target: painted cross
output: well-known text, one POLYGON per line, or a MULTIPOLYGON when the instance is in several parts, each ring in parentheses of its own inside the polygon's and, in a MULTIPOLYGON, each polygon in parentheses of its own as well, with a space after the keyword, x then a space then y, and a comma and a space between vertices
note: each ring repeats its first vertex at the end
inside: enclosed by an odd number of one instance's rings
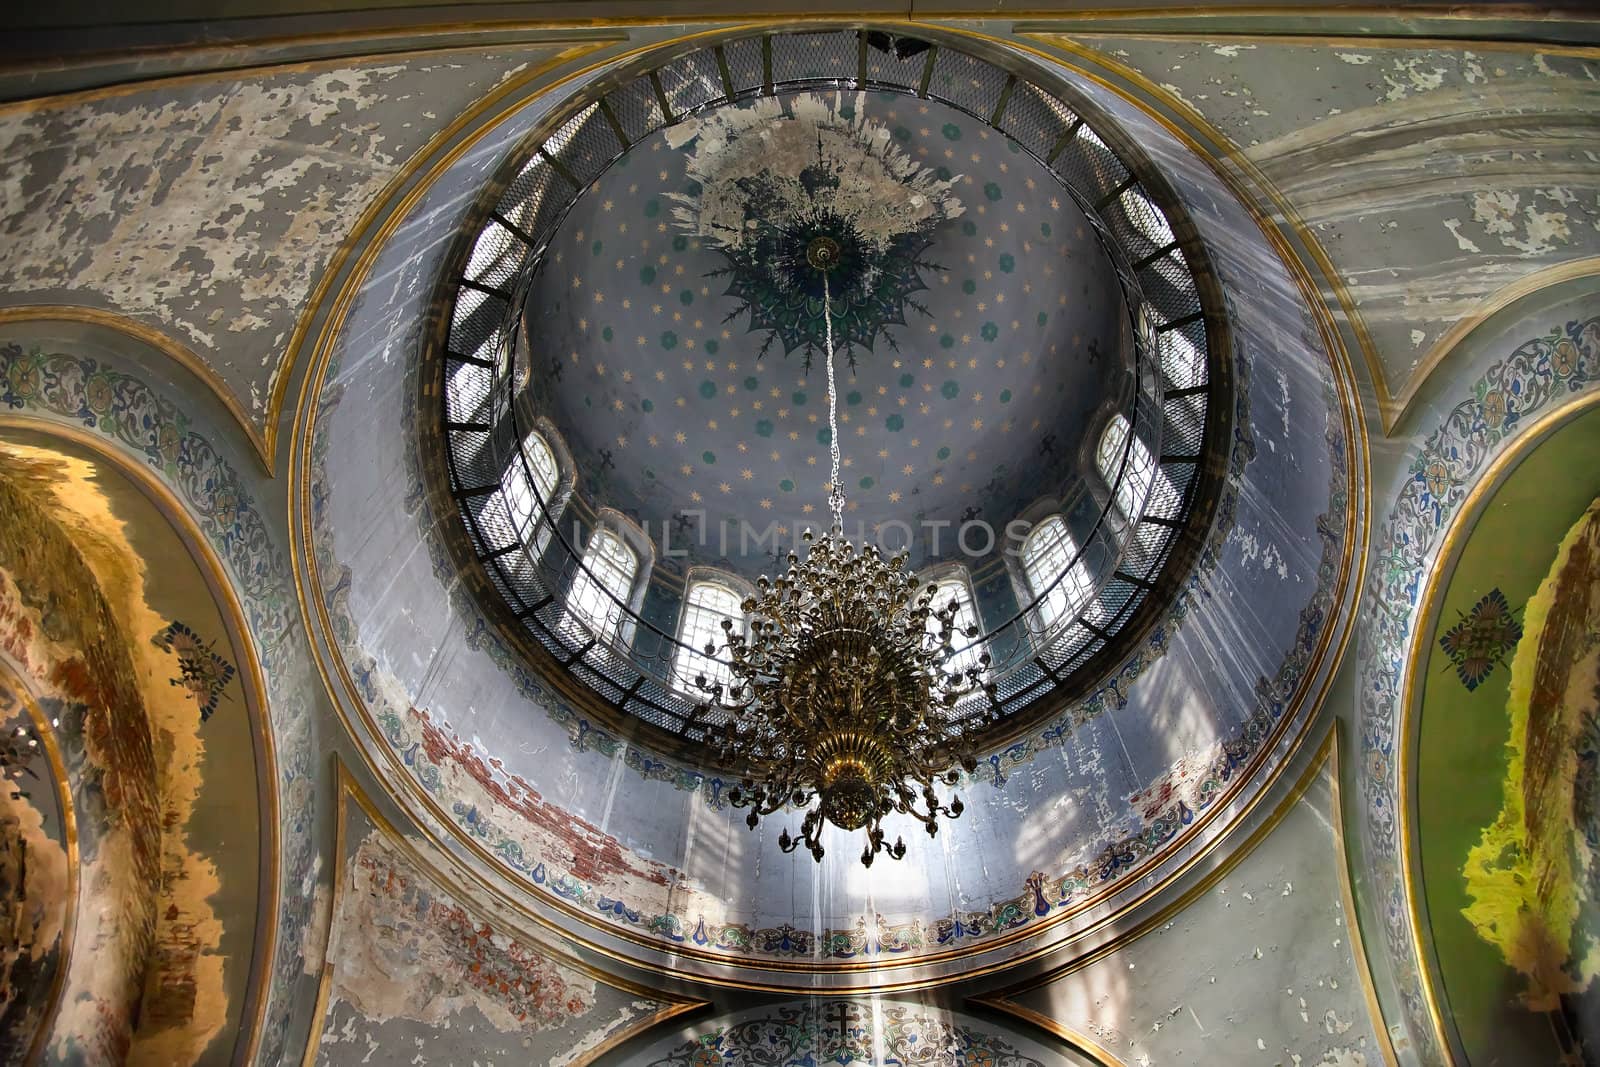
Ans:
POLYGON ((834 1015, 825 1017, 825 1021, 838 1023, 841 1045, 849 1045, 849 1027, 854 1027, 862 1022, 861 1010, 855 1003, 841 1001, 833 1004, 834 1015))
POLYGON ((1439 643, 1453 665, 1460 681, 1470 692, 1487 678, 1496 665, 1504 665, 1508 654, 1515 648, 1523 633, 1523 627, 1501 590, 1493 588, 1476 603, 1468 613, 1459 613, 1459 621, 1439 638, 1439 643))

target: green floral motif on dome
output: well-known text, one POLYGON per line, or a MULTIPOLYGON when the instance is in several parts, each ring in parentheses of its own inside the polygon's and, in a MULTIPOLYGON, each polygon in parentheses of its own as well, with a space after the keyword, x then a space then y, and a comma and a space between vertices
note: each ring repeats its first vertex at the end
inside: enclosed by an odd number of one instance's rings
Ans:
POLYGON ((801 351, 807 372, 815 355, 828 349, 829 335, 853 368, 858 350, 872 350, 878 338, 897 348, 890 326, 905 325, 907 308, 926 316, 933 313, 913 295, 928 288, 923 273, 944 269, 924 257, 938 224, 963 212, 949 179, 938 179, 898 145, 911 131, 891 130, 856 113, 840 99, 808 94, 782 101, 762 97, 746 106, 714 110, 684 123, 688 143, 698 142, 686 158, 686 173, 696 184, 696 193, 668 193, 677 226, 705 240, 726 263, 706 276, 726 280, 725 293, 748 318, 749 332, 766 335, 755 358, 760 359, 777 343, 785 355, 801 351), (813 260, 817 248, 825 241, 831 257, 825 270, 813 260), (768 163, 774 157, 794 159, 798 167, 774 168, 768 163))

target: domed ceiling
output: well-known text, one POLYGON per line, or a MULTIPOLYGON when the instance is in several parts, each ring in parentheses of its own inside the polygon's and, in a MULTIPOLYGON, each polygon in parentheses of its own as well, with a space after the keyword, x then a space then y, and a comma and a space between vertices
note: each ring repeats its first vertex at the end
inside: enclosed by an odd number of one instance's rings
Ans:
MULTIPOLYGON (((703 186, 708 151, 725 150, 729 123, 752 124, 764 140, 762 165, 787 175, 814 165, 820 146, 812 136, 772 137, 819 111, 824 127, 847 127, 869 160, 888 153, 905 172, 843 177, 844 184, 910 183, 906 171, 943 193, 945 214, 902 256, 891 255, 864 300, 833 299, 839 333, 839 427, 848 532, 897 549, 910 543, 913 567, 958 556, 973 566, 1005 543, 976 533, 957 546, 958 524, 979 519, 997 532, 1040 497, 1064 495, 1078 483, 1084 435, 1117 394, 1131 392, 1130 365, 1118 327, 1126 311, 1112 268, 1090 224, 1054 175, 1005 135, 942 103, 869 90, 861 93, 791 93, 727 108, 641 139, 580 197, 551 240, 526 299, 533 406, 561 434, 577 468, 577 492, 591 507, 612 506, 640 524, 684 563, 711 563, 753 576, 774 569, 771 523, 789 532, 827 525, 828 439, 821 300, 806 292, 786 305, 784 293, 750 278, 719 242, 694 233, 695 209, 722 191, 703 186)), ((736 198, 753 185, 748 174, 720 179, 736 198)))
MULTIPOLYGON (((396 800, 470 869, 594 951, 688 977, 811 990, 952 982, 1112 927, 1251 816, 1264 784, 1289 760, 1339 644, 1354 537, 1342 385, 1268 241, 1222 187, 1154 125, 1110 114, 1089 86, 969 58, 948 35, 875 83, 873 42, 855 29, 764 28, 635 57, 506 135, 499 166, 471 212, 458 209, 488 168, 468 158, 415 208, 417 241, 450 204, 462 221, 455 248, 414 268, 439 270, 441 299, 427 312, 403 306, 416 245, 386 244, 311 388, 319 398, 300 444, 308 473, 297 507, 319 642, 365 752, 397 784, 396 800), (634 617, 607 634, 585 622, 576 549, 593 545, 597 506, 631 507, 652 524, 703 506, 708 518, 821 519, 827 463, 814 291, 793 284, 753 322, 747 299, 793 264, 787 253, 763 260, 708 243, 704 144, 762 111, 772 120, 822 106, 922 168, 882 201, 903 236, 875 304, 850 280, 835 318, 842 422, 854 521, 958 520, 966 506, 1000 509, 1078 486, 1104 416, 1122 409, 1149 455, 1149 504, 1132 492, 1118 531, 1101 518, 1123 506, 1093 479, 1063 522, 1104 548, 1105 568, 1057 634, 1020 626, 998 699, 1010 719, 939 799, 959 793, 967 809, 929 838, 905 817, 884 832, 911 845, 899 861, 865 867, 858 832, 831 825, 822 863, 784 847, 781 819, 752 829, 725 767, 667 674, 683 612, 668 580, 628 592, 634 617), (557 545, 513 517, 518 438, 536 425, 560 437, 577 468, 557 545), (373 381, 376 358, 420 337, 412 392, 373 381), (816 37, 870 77, 824 83, 800 61, 816 37), (1185 182, 1123 164, 1115 151, 1150 140, 1185 182), (1258 543, 1282 547, 1282 566, 1262 566, 1258 543), (1230 304, 1201 303, 1226 283, 1230 304)), ((790 196, 812 157, 740 173, 739 194, 790 196)), ((985 624, 1028 615, 998 577, 973 583, 985 624)), ((651 578, 676 559, 663 551, 637 562, 651 578)))
POLYGON ((690 572, 697 565, 747 579, 779 572, 805 531, 830 525, 831 450, 837 447, 845 536, 906 553, 909 568, 961 564, 970 580, 973 640, 993 657, 999 711, 1048 713, 1052 690, 1082 690, 1145 630, 1194 550, 1216 497, 1215 468, 1202 460, 1225 440, 1225 417, 1212 400, 1209 322, 1181 222, 1073 105, 982 57, 926 41, 851 30, 738 37, 620 73, 573 99, 512 157, 468 233, 445 341, 443 426, 451 484, 477 558, 506 609, 500 625, 534 638, 590 696, 680 736, 699 736, 681 674, 690 572), (630 558, 598 595, 587 549, 603 527, 628 541, 630 558), (1060 558, 1023 567, 1016 549, 1037 523, 1058 518, 1060 558), (826 396, 837 372, 837 442, 826 396))
MULTIPOLYGON (((1033 501, 1074 484, 1080 447, 1093 415, 1129 376, 1117 336, 1123 297, 1089 223, 1055 177, 1010 139, 943 103, 870 93, 786 94, 763 126, 794 125, 796 107, 825 107, 836 122, 852 123, 949 187, 956 217, 940 220, 905 276, 877 283, 873 305, 852 310, 875 336, 837 355, 847 534, 875 536, 893 550, 911 542, 914 566, 958 555, 956 525, 978 519, 1000 529, 1033 501)), ((692 563, 714 563, 752 575, 773 567, 768 525, 790 532, 827 524, 827 408, 823 364, 796 339, 821 331, 821 301, 804 301, 787 333, 763 327, 782 294, 741 292, 720 245, 687 232, 688 203, 702 188, 687 172, 715 135, 667 128, 639 142, 580 198, 548 247, 526 305, 534 405, 562 434, 578 469, 578 493, 593 505, 619 509, 692 563)), ((994 552, 999 540, 973 534, 965 544, 976 556, 994 552)), ((771 159, 774 170, 801 170, 813 157, 771 159)))

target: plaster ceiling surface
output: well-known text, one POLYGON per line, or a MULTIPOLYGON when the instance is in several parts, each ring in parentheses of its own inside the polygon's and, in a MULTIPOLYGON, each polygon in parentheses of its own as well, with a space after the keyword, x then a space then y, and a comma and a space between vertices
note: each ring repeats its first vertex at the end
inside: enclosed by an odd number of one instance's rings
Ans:
MULTIPOLYGON (((821 100, 897 146, 911 160, 951 186, 961 214, 938 222, 900 298, 870 309, 878 333, 836 355, 847 533, 898 549, 910 543, 913 567, 959 555, 956 527, 976 519, 999 530, 1041 496, 1064 496, 1080 479, 1081 446, 1096 414, 1131 384, 1131 367, 1118 333, 1125 306, 1111 266, 1083 212, 1044 166, 1002 133, 938 101, 871 91, 780 96, 783 109, 821 100)), ((665 529, 690 563, 715 563, 751 575, 775 569, 769 539, 764 553, 738 530, 823 528, 827 524, 828 424, 823 359, 763 328, 728 276, 729 261, 712 241, 687 232, 675 209, 700 187, 685 170, 700 141, 668 128, 639 142, 581 196, 547 248, 525 308, 535 407, 562 434, 577 467, 577 492, 594 507, 613 506, 660 540, 665 529)), ((773 155, 771 169, 793 174, 812 160, 773 155)), ((989 556, 1004 542, 972 536, 965 543, 989 556)), ((819 318, 821 300, 801 312, 819 318)))

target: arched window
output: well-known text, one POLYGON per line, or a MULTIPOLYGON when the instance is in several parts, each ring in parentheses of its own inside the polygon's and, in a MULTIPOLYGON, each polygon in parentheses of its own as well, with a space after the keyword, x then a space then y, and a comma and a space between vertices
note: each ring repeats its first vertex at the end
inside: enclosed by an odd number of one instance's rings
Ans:
POLYGON ((585 623, 595 636, 606 642, 614 641, 621 632, 639 568, 639 557, 614 531, 603 527, 593 531, 582 557, 582 565, 567 594, 567 604, 570 610, 585 623))
POLYGON ((1078 612, 1093 593, 1093 581, 1082 561, 1073 562, 1078 555, 1078 546, 1060 515, 1052 515, 1036 526, 1024 542, 1021 554, 1024 574, 1045 628, 1053 627, 1058 620, 1078 612))
POLYGON ((674 654, 674 677, 682 692, 698 698, 706 694, 695 682, 701 676, 709 684, 732 682, 732 674, 725 649, 728 635, 722 627, 723 620, 732 620, 736 633, 744 630, 744 617, 741 607, 743 598, 738 591, 721 582, 703 580, 690 582, 685 598, 678 636, 679 645, 674 654), (708 644, 715 646, 714 655, 704 652, 708 644))
POLYGON ((536 431, 530 431, 523 439, 521 451, 527 463, 514 461, 507 467, 502 484, 508 508, 522 542, 530 547, 535 557, 541 555, 551 536, 563 502, 557 502, 555 498, 560 480, 560 473, 555 456, 544 437, 536 431))
POLYGON ((1163 248, 1175 242, 1175 236, 1164 214, 1138 188, 1129 188, 1122 193, 1119 199, 1124 213, 1132 226, 1150 242, 1154 248, 1163 248))
POLYGON ((1168 389, 1181 389, 1190 388, 1204 383, 1206 379, 1205 354, 1182 329, 1172 329, 1160 333, 1158 343, 1161 367, 1168 389))
POLYGON ((956 607, 950 641, 955 652, 942 668, 946 674, 961 673, 978 665, 983 649, 981 640, 967 635, 967 628, 977 627, 981 635, 982 630, 969 580, 963 570, 947 573, 930 581, 928 585, 932 594, 927 629, 930 634, 938 635, 941 627, 933 612, 948 607, 954 600, 956 607))
POLYGON ((1096 452, 1096 463, 1100 476, 1107 486, 1114 487, 1116 505, 1125 519, 1132 523, 1140 518, 1152 478, 1157 472, 1154 458, 1141 438, 1132 432, 1128 420, 1120 413, 1116 413, 1102 434, 1096 452))

